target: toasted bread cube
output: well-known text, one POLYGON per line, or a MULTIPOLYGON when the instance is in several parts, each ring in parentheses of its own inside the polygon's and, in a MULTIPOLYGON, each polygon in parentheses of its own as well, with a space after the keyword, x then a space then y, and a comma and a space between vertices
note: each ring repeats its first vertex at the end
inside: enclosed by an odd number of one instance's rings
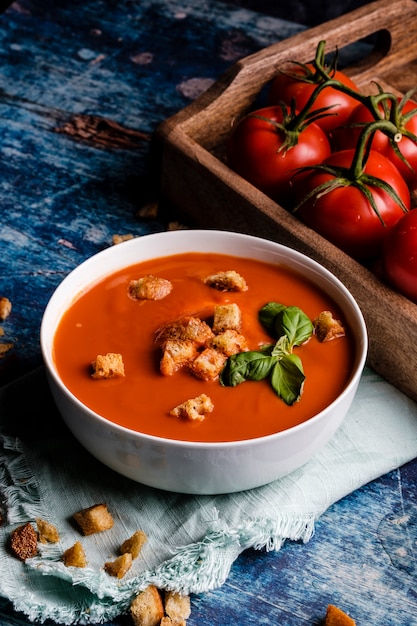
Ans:
POLYGON ((184 367, 190 365, 196 357, 198 353, 198 346, 194 341, 186 340, 172 340, 166 340, 162 346, 163 353, 160 363, 160 371, 165 376, 170 376, 174 374, 184 367))
POLYGON ((105 571, 110 575, 119 579, 123 578, 132 565, 132 557, 131 553, 126 552, 121 555, 117 557, 112 561, 105 562, 104 567, 105 571))
POLYGON ((87 561, 83 547, 80 541, 77 541, 62 554, 62 559, 66 567, 70 567, 70 566, 74 567, 83 568, 87 566, 87 561))
POLYGON ((141 530, 137 530, 132 536, 124 541, 120 547, 120 554, 128 553, 127 552, 131 554, 133 559, 137 558, 142 548, 147 541, 147 537, 145 533, 141 530))
POLYGON ((355 626, 355 621, 351 618, 339 608, 333 605, 328 605, 325 619, 324 626, 355 626))
POLYGON ((93 370, 92 378, 97 379, 107 379, 120 377, 124 377, 125 374, 124 369, 124 365, 122 355, 117 353, 108 353, 105 355, 97 355, 96 360, 91 363, 93 370))
POLYGON ((73 517, 80 529, 83 535, 89 535, 107 530, 113 527, 114 521, 112 516, 108 509, 106 504, 96 504, 92 506, 75 513, 73 517))
POLYGON ((199 396, 188 400, 182 403, 170 411, 169 414, 175 417, 184 418, 192 420, 203 420, 205 416, 213 411, 214 406, 210 398, 206 394, 202 394, 199 396))
POLYGON ((6 342, 8 343, 1 343, 0 346, 0 358, 3 358, 14 346, 15 345, 11 342, 6 342))
POLYGON ((165 612, 167 616, 171 618, 173 623, 176 624, 184 620, 188 619, 191 613, 190 597, 187 595, 183 595, 177 592, 173 591, 167 591, 165 595, 165 612))
POLYGON ((217 305, 214 310, 213 327, 213 332, 216 334, 220 334, 227 330, 233 330, 240 331, 242 322, 242 318, 240 309, 238 305, 234 303, 231 304, 217 305))
POLYGON ((160 626, 186 626, 186 620, 181 619, 179 620, 174 620, 170 617, 168 616, 164 616, 160 622, 160 626))
POLYGON ((206 348, 196 357, 191 366, 191 371, 196 377, 206 381, 212 381, 217 378, 224 367, 228 357, 223 353, 211 348, 206 348))
POLYGON ((128 288, 129 295, 134 299, 145 300, 162 300, 172 291, 173 285, 169 280, 151 275, 147 275, 136 280, 131 281, 128 288))
POLYGON ((160 343, 164 343, 166 340, 193 341, 199 346, 203 346, 211 338, 213 333, 209 325, 199 318, 191 316, 186 316, 168 324, 159 331, 157 339, 160 343))
POLYGON ((11 533, 10 538, 10 547, 12 551, 20 560, 25 561, 26 559, 34 557, 38 552, 38 546, 37 535, 31 523, 27 522, 14 529, 11 533))
POLYGON ((0 321, 5 321, 10 314, 11 313, 12 305, 11 301, 6 297, 1 295, 0 300, 0 321))
POLYGON ((236 330, 229 329, 224 331, 224 332, 214 336, 208 343, 208 347, 212 348, 224 354, 228 357, 238 353, 248 351, 249 349, 245 337, 236 330))
POLYGON ((208 276, 204 281, 207 285, 220 291, 236 291, 243 292, 248 289, 245 279, 234 270, 229 270, 223 272, 215 273, 208 276))
POLYGON ((138 594, 132 602, 130 608, 130 614, 133 620, 134 626, 159 626, 161 621, 164 616, 164 609, 161 597, 158 590, 155 586, 151 585, 138 594))
POLYGON ((314 329, 317 337, 320 342, 324 342, 345 336, 345 330, 340 321, 334 318, 332 313, 329 311, 322 311, 317 318, 313 320, 314 329))
POLYGON ((37 517, 36 521, 38 532, 38 539, 40 543, 54 543, 58 542, 60 538, 59 533, 56 527, 51 523, 47 521, 37 517))
POLYGON ((126 241, 130 240, 134 238, 134 235, 130 233, 126 233, 128 234, 114 234, 112 237, 112 243, 113 245, 117 245, 125 241, 126 241))

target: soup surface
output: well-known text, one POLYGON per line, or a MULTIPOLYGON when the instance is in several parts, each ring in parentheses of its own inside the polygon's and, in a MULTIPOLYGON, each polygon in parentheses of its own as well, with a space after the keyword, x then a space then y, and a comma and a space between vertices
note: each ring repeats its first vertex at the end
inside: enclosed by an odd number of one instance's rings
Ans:
POLYGON ((313 320, 322 310, 329 310, 344 323, 343 313, 322 291, 288 268, 258 261, 216 254, 187 253, 165 257, 131 266, 108 276, 81 294, 71 305, 60 322, 54 338, 54 359, 63 382, 72 393, 95 412, 122 426, 149 434, 179 440, 216 442, 249 439, 271 434, 299 424, 317 413, 335 399, 349 380, 353 359, 353 344, 347 327, 345 337, 322 343, 314 336, 305 344, 293 350, 302 360, 306 380, 300 401, 289 407, 276 395, 267 381, 245 382, 235 387, 222 387, 218 379, 208 382, 197 379, 184 369, 171 376, 162 375, 159 368, 161 350, 155 339, 161 327, 186 315, 198 316, 208 321, 216 304, 236 303, 242 311, 242 331, 250 349, 257 350, 262 345, 274 342, 258 321, 258 313, 262 306, 272 301, 299 307, 313 320), (162 300, 136 300, 128 295, 129 282, 150 274, 170 280, 173 286, 172 291, 162 300), (98 354, 121 353, 125 369, 125 377, 100 380, 91 377, 91 364, 98 354), (181 403, 204 393, 210 397, 215 409, 201 421, 174 417, 168 412, 181 403), (248 290, 240 292, 222 292, 206 285, 203 280, 213 272, 236 270, 246 281, 248 290))

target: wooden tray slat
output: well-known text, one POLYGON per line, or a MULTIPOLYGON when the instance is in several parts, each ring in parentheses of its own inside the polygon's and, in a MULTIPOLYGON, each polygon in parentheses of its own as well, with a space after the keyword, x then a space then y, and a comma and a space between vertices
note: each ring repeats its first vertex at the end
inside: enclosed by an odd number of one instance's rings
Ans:
POLYGON ((225 140, 233 123, 249 110, 257 94, 287 62, 295 59, 304 62, 313 59, 318 41, 325 39, 327 53, 339 47, 357 42, 378 32, 377 42, 371 53, 359 63, 347 70, 364 91, 372 88, 372 80, 403 93, 417 84, 417 4, 412 0, 378 0, 355 11, 269 47, 239 62, 228 71, 205 93, 188 107, 163 123, 156 133, 162 149, 161 202, 169 201, 196 226, 240 231, 268 238, 290 246, 315 259, 339 277, 358 301, 367 323, 370 341, 368 363, 379 373, 412 398, 417 400, 417 320, 417 306, 382 283, 375 275, 320 236, 227 167, 222 158, 225 140))

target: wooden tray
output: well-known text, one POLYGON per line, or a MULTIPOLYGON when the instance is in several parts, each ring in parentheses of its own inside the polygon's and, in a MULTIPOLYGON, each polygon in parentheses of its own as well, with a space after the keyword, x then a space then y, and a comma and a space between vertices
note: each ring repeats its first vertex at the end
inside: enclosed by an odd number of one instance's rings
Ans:
POLYGON ((371 272, 316 233, 228 168, 223 159, 225 140, 234 121, 249 111, 258 93, 289 60, 307 62, 313 59, 318 42, 324 39, 328 53, 373 35, 376 42, 367 56, 345 70, 364 92, 371 90, 373 80, 397 94, 417 85, 417 4, 412 0, 378 0, 348 14, 273 45, 240 61, 223 74, 213 86, 189 106, 164 122, 157 130, 156 137, 162 151, 161 197, 162 207, 167 200, 186 216, 190 224, 197 227, 233 230, 261 236, 290 246, 313 258, 338 276, 355 297, 363 312, 368 328, 370 343, 368 362, 377 372, 417 401, 417 306, 385 285, 371 272))

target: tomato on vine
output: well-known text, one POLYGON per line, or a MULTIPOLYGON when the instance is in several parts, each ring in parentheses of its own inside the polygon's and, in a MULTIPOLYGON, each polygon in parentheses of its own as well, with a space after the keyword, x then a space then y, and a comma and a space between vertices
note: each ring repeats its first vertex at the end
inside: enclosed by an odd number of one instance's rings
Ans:
MULTIPOLYGON (((302 170, 302 187, 299 191, 296 213, 302 221, 352 257, 362 261, 373 258, 381 253, 384 239, 387 232, 411 209, 410 193, 407 185, 396 167, 382 154, 367 148, 369 136, 383 127, 387 130, 389 121, 374 122, 362 131, 357 148, 334 153, 321 164, 310 170, 302 170)), ((390 129, 393 134, 397 130, 391 124, 390 129)))
POLYGON ((417 210, 413 209, 401 218, 397 223, 387 234, 384 244, 382 259, 382 270, 384 276, 391 286, 417 304, 417 210))
POLYGON ((227 161, 231 168, 267 195, 281 204, 288 205, 292 196, 291 179, 298 168, 322 162, 330 153, 330 146, 326 135, 309 114, 298 115, 288 107, 282 105, 260 109, 244 117, 231 132, 227 144, 227 161))
POLYGON ((353 110, 344 127, 340 127, 333 132, 332 145, 337 149, 354 148, 362 128, 376 119, 387 119, 394 124, 401 135, 400 141, 396 141, 382 131, 377 131, 372 140, 372 149, 379 151, 394 163, 412 190, 417 187, 417 104, 411 101, 411 91, 402 98, 398 98, 392 94, 380 92, 377 96, 370 96, 367 103, 363 101, 353 110))
POLYGON ((329 132, 336 127, 345 124, 352 111, 359 102, 347 91, 360 92, 355 84, 344 72, 337 69, 337 54, 333 59, 331 66, 326 66, 324 56, 325 41, 320 41, 317 48, 315 61, 305 64, 294 62, 288 71, 281 71, 271 82, 269 94, 269 103, 275 105, 281 102, 288 104, 295 103, 295 107, 300 110, 305 106, 316 88, 329 80, 334 80, 348 88, 344 92, 329 84, 320 92, 311 108, 312 111, 326 111, 326 114, 316 121, 325 132, 329 132))

